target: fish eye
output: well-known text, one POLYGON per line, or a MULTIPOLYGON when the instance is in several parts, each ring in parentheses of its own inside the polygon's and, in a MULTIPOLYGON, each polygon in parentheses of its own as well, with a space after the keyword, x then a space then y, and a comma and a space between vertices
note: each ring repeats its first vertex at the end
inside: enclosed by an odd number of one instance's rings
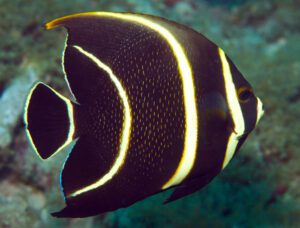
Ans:
POLYGON ((248 102, 250 99, 251 98, 254 96, 252 89, 247 87, 242 87, 238 89, 238 93, 239 101, 243 103, 248 102))

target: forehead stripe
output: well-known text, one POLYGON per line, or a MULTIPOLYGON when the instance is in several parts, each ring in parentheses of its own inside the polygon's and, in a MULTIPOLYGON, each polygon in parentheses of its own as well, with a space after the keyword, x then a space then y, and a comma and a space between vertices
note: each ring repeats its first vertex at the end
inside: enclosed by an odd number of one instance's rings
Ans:
POLYGON ((234 130, 229 137, 227 146, 223 163, 222 168, 225 168, 233 156, 237 146, 239 137, 240 136, 244 133, 245 129, 244 119, 243 116, 240 104, 238 98, 235 86, 233 80, 228 61, 223 50, 219 48, 218 50, 222 66, 223 75, 225 84, 226 96, 229 108, 234 124, 234 130))
POLYGON ((123 110, 124 115, 121 138, 120 141, 120 148, 117 156, 114 163, 109 171, 98 180, 96 182, 76 191, 69 195, 69 197, 74 197, 85 192, 95 189, 103 185, 111 179, 116 175, 118 171, 124 163, 126 158, 127 153, 130 139, 131 125, 131 110, 128 97, 125 90, 117 77, 110 68, 110 67, 105 64, 92 54, 86 51, 82 48, 78 46, 72 46, 75 48, 81 53, 93 62, 100 68, 107 72, 111 80, 117 89, 117 90, 122 101, 124 108, 124 112, 123 110))

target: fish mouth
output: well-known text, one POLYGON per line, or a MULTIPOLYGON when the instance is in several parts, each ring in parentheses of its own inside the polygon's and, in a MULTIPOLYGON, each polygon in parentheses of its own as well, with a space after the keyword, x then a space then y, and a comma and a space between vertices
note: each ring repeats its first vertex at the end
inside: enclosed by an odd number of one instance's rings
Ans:
POLYGON ((260 99, 260 98, 257 97, 257 112, 256 127, 258 123, 264 114, 265 111, 264 110, 263 104, 260 99))

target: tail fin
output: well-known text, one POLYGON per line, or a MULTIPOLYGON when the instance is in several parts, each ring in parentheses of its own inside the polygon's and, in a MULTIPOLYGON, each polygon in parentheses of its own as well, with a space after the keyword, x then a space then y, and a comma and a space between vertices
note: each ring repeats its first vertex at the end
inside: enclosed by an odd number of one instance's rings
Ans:
POLYGON ((38 82, 40 83, 35 84, 29 93, 25 105, 24 120, 26 127, 28 137, 39 156, 43 159, 46 159, 54 155, 70 143, 74 138, 75 129, 73 112, 75 104, 45 84, 38 82))

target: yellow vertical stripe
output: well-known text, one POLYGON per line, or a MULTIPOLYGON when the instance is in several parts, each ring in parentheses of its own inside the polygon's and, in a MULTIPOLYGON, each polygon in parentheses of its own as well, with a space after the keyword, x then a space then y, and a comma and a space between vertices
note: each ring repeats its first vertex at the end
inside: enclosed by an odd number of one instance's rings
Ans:
POLYGON ((128 97, 125 90, 120 82, 117 77, 110 68, 110 67, 100 61, 97 57, 78 46, 74 46, 77 50, 89 59, 95 63, 98 67, 107 72, 111 80, 115 86, 123 103, 124 109, 124 117, 122 129, 122 133, 120 143, 120 147, 119 152, 115 161, 110 170, 98 180, 92 184, 89 185, 70 194, 71 198, 75 196, 102 186, 116 175, 118 171, 124 163, 126 158, 127 153, 129 144, 131 127, 131 110, 128 97))
POLYGON ((225 55, 225 54, 222 49, 219 48, 219 54, 222 65, 223 75, 225 84, 225 88, 227 101, 231 115, 233 119, 234 125, 234 130, 229 137, 225 154, 225 157, 223 163, 222 168, 225 168, 233 156, 237 146, 239 137, 244 133, 245 129, 244 121, 242 112, 237 95, 236 89, 233 80, 229 64, 225 55))

